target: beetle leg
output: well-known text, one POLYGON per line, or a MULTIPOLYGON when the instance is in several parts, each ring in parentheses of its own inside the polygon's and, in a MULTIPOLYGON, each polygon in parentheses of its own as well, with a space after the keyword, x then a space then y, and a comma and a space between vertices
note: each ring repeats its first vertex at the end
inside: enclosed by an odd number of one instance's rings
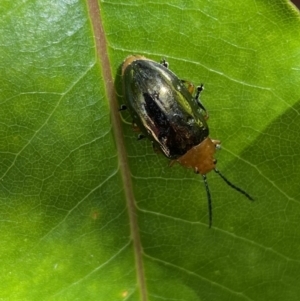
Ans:
POLYGON ((205 89, 204 88, 202 83, 201 85, 197 87, 197 91, 195 97, 195 101, 196 99, 197 103, 199 106, 205 113, 204 117, 206 121, 209 117, 208 113, 207 111, 203 104, 202 104, 200 100, 200 96, 201 92, 205 89))
POLYGON ((119 109, 119 111, 122 111, 127 110, 127 106, 124 104, 122 104, 119 109))
POLYGON ((169 63, 164 59, 162 59, 160 63, 162 65, 166 68, 168 69, 169 67, 169 63))
POLYGON ((141 140, 145 138, 146 138, 146 136, 142 134, 139 134, 137 140, 141 140))

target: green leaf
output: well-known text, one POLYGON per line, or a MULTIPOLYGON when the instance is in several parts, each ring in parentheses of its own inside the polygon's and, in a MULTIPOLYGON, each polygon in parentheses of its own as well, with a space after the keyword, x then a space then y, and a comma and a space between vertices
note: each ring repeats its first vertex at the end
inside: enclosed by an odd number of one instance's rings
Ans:
POLYGON ((0 300, 128 300, 132 301, 187 300, 298 300, 300 264, 300 177, 298 172, 300 165, 299 129, 300 125, 300 23, 298 11, 284 0, 235 2, 229 1, 98 1, 2 0, 0 7, 0 222, 1 226, 0 243, 0 300), (215 173, 207 175, 213 203, 213 228, 208 228, 207 197, 201 177, 179 165, 170 168, 168 160, 153 151, 150 141, 137 141, 128 113, 119 114, 112 89, 114 80, 120 105, 122 101, 120 66, 125 57, 132 54, 140 54, 157 61, 164 57, 170 64, 170 68, 181 78, 206 85, 201 99, 209 112, 210 137, 222 140, 222 150, 217 153, 218 167, 229 180, 249 193, 256 201, 251 202, 227 185, 215 173))

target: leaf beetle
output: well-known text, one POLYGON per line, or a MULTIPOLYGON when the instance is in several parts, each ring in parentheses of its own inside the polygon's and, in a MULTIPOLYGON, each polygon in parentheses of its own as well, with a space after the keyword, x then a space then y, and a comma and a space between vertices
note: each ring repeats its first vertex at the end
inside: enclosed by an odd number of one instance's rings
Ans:
POLYGON ((213 170, 231 187, 246 196, 249 200, 253 201, 253 198, 245 191, 231 183, 216 167, 217 162, 214 156, 216 149, 220 148, 220 141, 209 138, 209 129, 207 124, 208 114, 200 99, 200 94, 203 89, 203 84, 196 88, 196 93, 193 93, 195 89, 191 83, 181 80, 172 72, 168 68, 168 63, 164 60, 160 63, 151 60, 139 55, 133 55, 126 58, 122 66, 122 70, 123 90, 126 103, 121 106, 120 110, 128 109, 134 124, 141 132, 138 139, 146 137, 152 141, 154 147, 162 152, 167 158, 172 160, 170 166, 176 162, 180 163, 183 167, 191 168, 197 173, 202 175, 207 195, 209 216, 209 227, 212 227, 212 205, 211 196, 206 176, 207 173, 213 170))

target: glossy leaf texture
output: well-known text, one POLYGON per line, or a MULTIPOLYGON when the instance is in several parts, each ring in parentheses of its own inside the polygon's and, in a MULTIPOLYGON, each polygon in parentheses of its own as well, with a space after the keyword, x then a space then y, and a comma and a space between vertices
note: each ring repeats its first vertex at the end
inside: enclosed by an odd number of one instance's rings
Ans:
POLYGON ((11 1, 3 0, 0 6, 1 17, 0 24, 0 246, 0 300, 99 300, 103 301, 216 300, 298 300, 300 292, 299 280, 300 268, 300 175, 299 118, 300 102, 300 27, 299 12, 286 1, 247 0, 237 3, 230 1, 134 1, 24 0, 11 1), (201 99, 210 114, 209 124, 211 137, 222 141, 222 150, 218 151, 218 167, 231 181, 251 194, 256 201, 251 202, 228 186, 214 173, 207 174, 213 202, 213 228, 208 228, 207 198, 201 176, 178 165, 169 167, 169 161, 153 150, 148 140, 137 141, 128 112, 120 113, 115 110, 116 104, 107 91, 114 81, 119 104, 123 103, 120 69, 123 60, 130 54, 140 54, 157 61, 165 58, 170 64, 170 69, 182 78, 205 86, 201 99), (97 5, 105 39, 98 36, 92 5, 97 5), (109 65, 105 67, 103 53, 108 57, 109 65), (121 117, 122 129, 114 122, 121 117))

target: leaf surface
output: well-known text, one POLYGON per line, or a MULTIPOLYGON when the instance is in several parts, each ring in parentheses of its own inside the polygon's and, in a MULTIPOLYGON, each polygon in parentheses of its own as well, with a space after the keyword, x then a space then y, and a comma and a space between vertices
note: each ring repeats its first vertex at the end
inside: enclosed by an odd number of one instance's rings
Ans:
POLYGON ((300 124, 300 25, 298 11, 285 1, 244 1, 238 4, 227 1, 99 1, 3 1, 0 8, 0 108, 0 257, 1 269, 0 298, 4 300, 128 300, 132 301, 187 300, 299 300, 300 248, 299 130, 300 124), (154 152, 149 140, 136 141, 137 134, 132 131, 129 113, 117 113, 117 103, 110 93, 114 81, 119 104, 123 102, 120 69, 123 60, 130 54, 140 54, 157 61, 164 57, 179 77, 206 86, 201 99, 209 113, 210 137, 222 140, 222 150, 217 153, 218 167, 228 179, 252 195, 255 201, 251 202, 228 186, 215 174, 207 174, 213 202, 213 229, 208 229, 207 197, 201 177, 176 164, 170 169, 168 159, 154 152))

